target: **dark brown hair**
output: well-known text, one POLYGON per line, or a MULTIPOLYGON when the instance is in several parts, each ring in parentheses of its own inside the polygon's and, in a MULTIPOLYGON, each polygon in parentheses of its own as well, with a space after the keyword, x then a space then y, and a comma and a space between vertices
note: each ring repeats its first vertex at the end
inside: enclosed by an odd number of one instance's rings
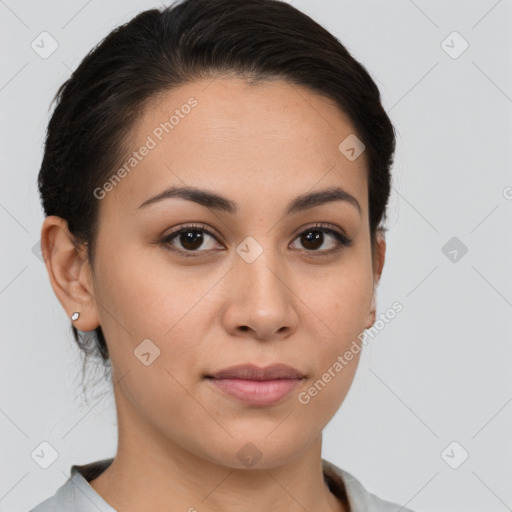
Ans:
MULTIPOLYGON (((284 1, 274 0, 184 0, 164 8, 147 10, 115 29, 90 51, 55 95, 56 107, 49 122, 38 183, 45 215, 55 215, 65 219, 78 246, 85 246, 92 267, 94 260, 94 244, 98 218, 98 200, 92 192, 104 183, 128 153, 130 132, 147 105, 160 94, 196 79, 226 75, 237 75, 252 83, 262 80, 281 79, 305 87, 334 101, 349 118, 365 147, 368 169, 369 222, 373 257, 377 232, 386 230, 382 225, 390 192, 390 173, 395 147, 395 130, 381 104, 379 90, 365 68, 352 57, 338 39, 309 17, 284 1)), ((107 367, 109 363, 108 348, 100 326, 89 334, 72 327, 74 338, 85 354, 99 354, 107 367)))

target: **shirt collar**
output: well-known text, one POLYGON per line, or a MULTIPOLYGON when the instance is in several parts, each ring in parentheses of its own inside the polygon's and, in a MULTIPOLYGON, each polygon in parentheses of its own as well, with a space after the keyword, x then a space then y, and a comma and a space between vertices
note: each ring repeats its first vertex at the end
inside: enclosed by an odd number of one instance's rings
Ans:
MULTIPOLYGON (((71 468, 70 486, 76 497, 75 499, 87 505, 93 504, 95 507, 91 510, 102 512, 116 512, 92 487, 89 482, 95 479, 108 468, 114 459, 108 458, 82 465, 73 465, 71 468)), ((359 512, 364 510, 360 505, 358 501, 357 493, 350 492, 354 484, 355 479, 350 475, 325 459, 321 459, 324 479, 330 490, 345 506, 349 512, 359 512)))

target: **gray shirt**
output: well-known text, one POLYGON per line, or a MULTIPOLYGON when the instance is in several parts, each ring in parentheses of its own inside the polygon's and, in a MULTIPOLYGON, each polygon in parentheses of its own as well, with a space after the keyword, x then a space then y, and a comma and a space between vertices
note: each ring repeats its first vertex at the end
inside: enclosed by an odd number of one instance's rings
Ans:
MULTIPOLYGON (((84 465, 72 465, 71 470, 71 475, 63 485, 57 489, 56 493, 35 507, 29 512, 117 512, 114 508, 105 502, 101 496, 87 483, 99 476, 112 462, 113 458, 101 460, 84 465)), ((324 479, 332 493, 336 495, 343 502, 348 501, 350 508, 350 512, 413 512, 409 509, 403 508, 399 505, 379 498, 366 490, 356 478, 346 471, 323 459, 322 460, 324 479)))

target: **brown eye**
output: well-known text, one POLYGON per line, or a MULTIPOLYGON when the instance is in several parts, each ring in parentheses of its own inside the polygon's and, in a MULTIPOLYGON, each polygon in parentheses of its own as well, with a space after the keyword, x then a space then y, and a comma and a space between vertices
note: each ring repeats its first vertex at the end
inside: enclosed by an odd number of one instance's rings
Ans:
POLYGON ((296 240, 300 240, 300 245, 308 252, 323 254, 330 254, 339 250, 344 247, 351 245, 352 240, 336 230, 320 226, 315 226, 300 233, 296 240))
POLYGON ((203 235, 200 231, 196 230, 187 230, 179 233, 178 239, 184 249, 189 250, 198 250, 204 241, 203 235))
POLYGON ((176 229, 167 235, 159 242, 160 244, 168 247, 169 249, 184 253, 188 252, 193 253, 205 252, 216 247, 216 237, 208 230, 200 226, 189 226, 176 229))
POLYGON ((303 246, 304 247, 309 250, 314 250, 318 249, 323 245, 324 239, 324 233, 316 230, 310 230, 301 235, 300 239, 303 246))

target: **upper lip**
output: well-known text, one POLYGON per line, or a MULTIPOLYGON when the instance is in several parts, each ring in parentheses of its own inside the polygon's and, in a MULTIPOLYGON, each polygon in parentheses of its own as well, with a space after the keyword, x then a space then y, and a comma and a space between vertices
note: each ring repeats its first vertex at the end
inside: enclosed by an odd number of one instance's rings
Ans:
POLYGON ((293 367, 283 364, 274 364, 264 367, 260 367, 250 364, 243 364, 226 368, 213 374, 207 375, 207 377, 218 379, 240 379, 261 381, 265 380, 284 379, 301 379, 305 376, 293 367))

